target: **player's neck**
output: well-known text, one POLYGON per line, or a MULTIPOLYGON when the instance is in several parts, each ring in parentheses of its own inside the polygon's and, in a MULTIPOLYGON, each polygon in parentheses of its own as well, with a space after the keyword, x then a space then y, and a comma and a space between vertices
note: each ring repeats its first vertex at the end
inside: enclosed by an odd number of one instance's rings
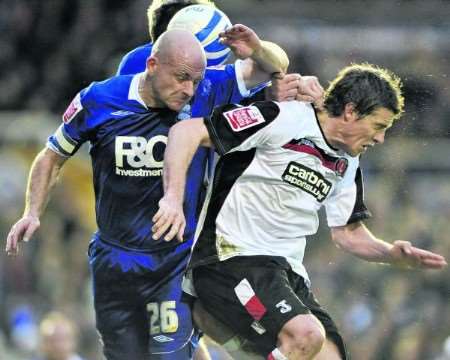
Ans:
POLYGON ((153 89, 151 85, 151 81, 147 73, 145 73, 141 76, 139 80, 138 91, 141 98, 147 107, 152 108, 163 107, 156 101, 156 97, 153 93, 153 89))
POLYGON ((324 136, 327 143, 335 149, 341 149, 340 145, 343 142, 342 131, 340 131, 340 119, 338 118, 330 117, 326 111, 321 111, 317 116, 324 136))

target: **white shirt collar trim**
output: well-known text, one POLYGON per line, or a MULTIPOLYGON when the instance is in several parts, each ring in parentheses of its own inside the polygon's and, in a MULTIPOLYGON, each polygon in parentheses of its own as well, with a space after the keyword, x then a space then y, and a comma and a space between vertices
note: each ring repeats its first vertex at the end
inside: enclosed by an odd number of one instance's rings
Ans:
POLYGON ((144 76, 145 72, 141 72, 133 76, 133 78, 130 85, 128 97, 129 100, 134 100, 138 102, 146 108, 148 108, 139 93, 139 87, 140 79, 144 76))

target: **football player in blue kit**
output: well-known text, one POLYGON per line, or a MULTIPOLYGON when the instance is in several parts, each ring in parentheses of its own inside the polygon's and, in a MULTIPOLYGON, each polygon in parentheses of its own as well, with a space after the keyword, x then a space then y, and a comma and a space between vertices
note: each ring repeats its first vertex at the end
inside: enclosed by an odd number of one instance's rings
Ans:
MULTIPOLYGON (((195 221, 190 225, 184 236, 186 242, 180 243, 151 240, 152 218, 163 194, 162 181, 163 156, 169 127, 178 120, 178 114, 192 97, 204 74, 204 51, 197 51, 199 44, 195 37, 183 31, 179 39, 175 39, 172 30, 158 39, 152 50, 152 55, 147 59, 145 72, 134 75, 117 76, 103 82, 93 83, 76 96, 62 117, 64 122, 48 140, 47 147, 36 158, 31 170, 24 215, 12 228, 8 236, 6 249, 9 254, 17 254, 19 242, 28 240, 39 226, 39 219, 45 208, 48 196, 65 161, 76 152, 84 142, 90 142, 96 200, 96 216, 98 228, 88 248, 94 287, 94 302, 98 329, 101 334, 107 359, 144 359, 150 356, 154 359, 186 359, 192 357, 193 347, 192 341, 193 329, 190 311, 186 304, 179 302, 181 291, 180 285, 192 244, 195 221)), ((228 30, 227 40, 229 44, 240 43, 235 47, 240 56, 256 58, 265 70, 267 80, 272 72, 285 71, 286 56, 282 50, 279 58, 262 45, 255 33, 242 25, 228 30), (245 36, 249 41, 240 41, 240 36, 245 36)), ((255 67, 249 67, 243 73, 243 83, 261 75, 255 67)), ((196 174, 199 185, 204 174, 196 174)))
MULTIPOLYGON (((340 248, 366 261, 385 263, 402 267, 424 269, 442 269, 448 264, 443 256, 414 246, 409 241, 397 240, 391 244, 374 236, 362 222, 371 215, 364 203, 363 180, 358 157, 372 146, 383 143, 386 131, 403 112, 403 97, 400 90, 400 80, 388 71, 369 64, 354 64, 343 69, 331 83, 325 95, 324 108, 319 110, 304 102, 258 102, 246 107, 230 104, 216 108, 211 116, 178 123, 170 130, 164 165, 164 181, 165 193, 154 219, 154 237, 181 237, 185 224, 182 205, 186 170, 197 145, 213 146, 221 156, 216 167, 199 223, 196 242, 183 287, 196 297, 206 311, 252 345, 259 356, 269 360, 304 359, 336 360, 347 358, 344 343, 331 317, 319 304, 311 291, 309 278, 303 263, 307 236, 318 232, 318 210, 324 206, 333 242, 340 248)), ((199 326, 214 339, 214 329, 207 321, 199 326)), ((194 306, 194 318, 199 318, 194 306)), ((242 342, 237 338, 236 347, 242 342)))
POLYGON ((13 226, 8 236, 6 250, 11 254, 17 253, 19 241, 28 241, 40 224, 39 219, 44 211, 50 191, 56 183, 57 175, 67 159, 74 155, 83 143, 89 142, 92 161, 95 196, 96 218, 98 229, 89 245, 89 255, 92 274, 97 327, 102 337, 105 355, 108 360, 121 359, 189 359, 192 351, 190 344, 193 330, 188 310, 178 315, 179 284, 172 286, 172 280, 184 272, 190 244, 151 240, 151 220, 163 191, 161 178, 165 145, 169 128, 176 122, 178 113, 191 98, 204 73, 206 62, 205 54, 198 40, 190 32, 174 30, 162 35, 155 44, 151 56, 147 59, 145 71, 136 75, 119 76, 100 82, 95 82, 77 94, 63 116, 63 123, 48 140, 46 148, 38 154, 32 166, 26 198, 26 205, 23 217, 13 226))

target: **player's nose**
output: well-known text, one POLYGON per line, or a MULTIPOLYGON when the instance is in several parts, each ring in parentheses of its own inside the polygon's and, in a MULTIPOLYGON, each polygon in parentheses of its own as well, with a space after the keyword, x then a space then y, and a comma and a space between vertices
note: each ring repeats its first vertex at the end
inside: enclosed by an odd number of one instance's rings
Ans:
POLYGON ((385 132, 381 132, 383 133, 377 133, 373 138, 374 141, 378 144, 383 144, 385 139, 385 132))
POLYGON ((193 97, 193 96, 195 92, 195 86, 193 81, 187 81, 184 83, 184 87, 183 90, 184 94, 190 98, 193 97))

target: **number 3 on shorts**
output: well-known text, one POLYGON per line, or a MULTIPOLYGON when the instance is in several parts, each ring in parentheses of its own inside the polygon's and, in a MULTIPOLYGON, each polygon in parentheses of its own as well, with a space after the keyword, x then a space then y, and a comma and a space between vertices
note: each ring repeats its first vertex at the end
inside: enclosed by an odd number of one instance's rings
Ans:
POLYGON ((147 306, 147 311, 149 312, 150 320, 150 334, 152 335, 162 333, 175 333, 178 329, 178 315, 176 311, 176 301, 165 301, 160 304, 156 302, 148 303, 147 306))

